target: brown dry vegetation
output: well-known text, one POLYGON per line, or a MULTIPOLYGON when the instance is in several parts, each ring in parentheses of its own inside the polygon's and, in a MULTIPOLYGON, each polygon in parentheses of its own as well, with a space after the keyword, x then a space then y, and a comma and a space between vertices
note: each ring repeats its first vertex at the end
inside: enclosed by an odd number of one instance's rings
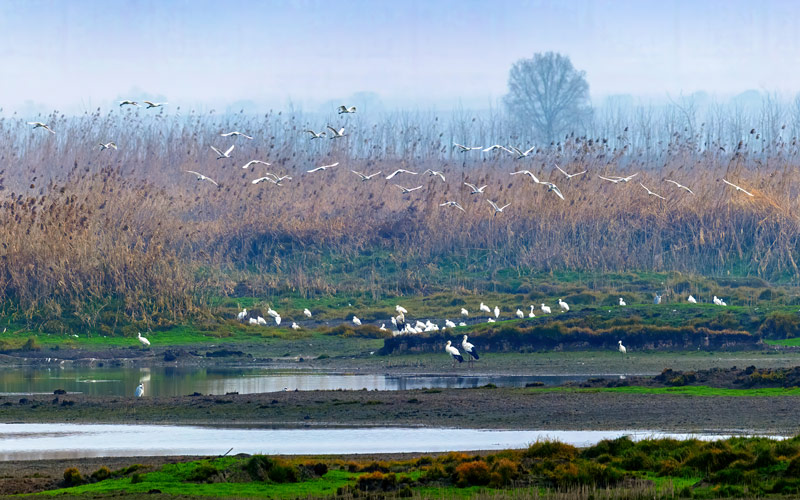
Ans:
POLYGON ((566 137, 563 143, 540 147, 532 157, 518 160, 504 153, 455 153, 450 146, 454 139, 486 145, 497 142, 523 145, 524 141, 493 120, 440 120, 433 115, 393 115, 373 124, 362 116, 330 118, 329 123, 347 127, 345 139, 310 140, 304 129, 323 127, 300 116, 271 113, 261 116, 182 113, 172 115, 123 110, 72 118, 55 115, 44 117, 57 134, 32 129, 18 118, 0 120, 0 136, 5 147, 0 158, 0 296, 6 312, 44 320, 70 314, 90 326, 104 310, 113 309, 124 318, 168 323, 206 314, 209 297, 287 290, 311 293, 357 288, 426 291, 433 277, 437 287, 475 286, 501 269, 674 270, 710 275, 753 275, 772 280, 798 281, 799 176, 796 141, 742 134, 703 131, 691 134, 667 122, 659 127, 661 141, 609 128, 609 138, 566 137), (359 182, 350 169, 371 173, 381 169, 385 175, 400 167, 420 172, 428 168, 444 171, 448 181, 421 175, 359 182), (558 184, 566 197, 564 202, 523 176, 508 174, 524 168, 558 184), (283 185, 249 183, 267 171, 294 176, 283 185), (599 180, 596 176, 638 173, 633 183, 616 185, 599 180), (232 160, 216 160, 209 146, 225 147, 236 144, 232 160), (587 175, 567 180, 552 167, 555 161, 567 171, 590 170, 587 175), (485 196, 471 196, 463 181, 489 185, 485 196), (721 182, 723 176, 756 194, 751 198, 732 190, 721 182), (223 138, 218 133, 238 129, 256 137, 252 140, 223 138), (512 205, 495 218, 485 198, 512 205), (219 181, 220 189, 183 171, 197 170, 219 181), (304 170, 340 160, 336 169, 308 175, 304 170), (461 202, 467 213, 437 206, 448 199, 461 202), (671 178, 694 189, 694 196, 662 181, 671 178), (100 151, 96 144, 114 139, 120 150, 100 151), (250 159, 268 160, 273 166, 240 167, 250 159), (647 196, 639 182, 668 198, 664 201, 647 196), (394 183, 424 189, 403 196, 394 183))

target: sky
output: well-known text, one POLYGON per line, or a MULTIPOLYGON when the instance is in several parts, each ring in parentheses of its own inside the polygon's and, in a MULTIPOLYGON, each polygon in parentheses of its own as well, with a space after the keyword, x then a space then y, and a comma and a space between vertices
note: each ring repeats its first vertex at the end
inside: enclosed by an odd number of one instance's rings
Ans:
POLYGON ((585 72, 594 104, 611 95, 629 94, 642 99, 659 99, 703 91, 723 99, 753 88, 792 96, 800 90, 800 2, 737 0, 704 1, 596 0, 517 1, 497 0, 294 0, 290 1, 120 0, 0 0, 0 106, 5 112, 38 109, 78 112, 112 106, 115 100, 153 98, 200 109, 224 109, 235 102, 276 109, 288 107, 314 110, 333 101, 340 102, 359 92, 374 92, 386 106, 413 109, 498 106, 507 89, 508 72, 514 62, 538 52, 555 51, 569 56, 576 68, 585 72))

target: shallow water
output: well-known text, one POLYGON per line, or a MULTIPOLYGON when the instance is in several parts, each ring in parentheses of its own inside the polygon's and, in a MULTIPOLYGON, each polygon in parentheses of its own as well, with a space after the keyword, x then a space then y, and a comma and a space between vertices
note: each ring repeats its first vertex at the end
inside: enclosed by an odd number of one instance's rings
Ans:
POLYGON ((729 436, 710 434, 671 434, 644 430, 598 431, 515 431, 441 428, 259 429, 225 428, 189 426, 56 424, 0 424, 0 460, 23 460, 115 456, 222 455, 232 448, 231 453, 257 453, 294 455, 429 452, 523 448, 539 439, 554 439, 577 446, 589 446, 603 439, 611 439, 626 435, 636 439, 659 437, 682 439, 691 437, 707 440, 724 438, 729 436))
POLYGON ((473 388, 491 383, 501 387, 523 387, 529 383, 540 382, 550 386, 570 381, 585 381, 589 375, 551 375, 529 376, 489 375, 411 375, 351 374, 332 374, 307 371, 282 372, 256 367, 217 368, 185 367, 122 368, 114 367, 82 368, 46 368, 22 368, 3 370, 0 374, 0 395, 52 394, 58 388, 73 393, 122 396, 132 395, 137 385, 143 383, 146 396, 177 396, 197 393, 222 395, 234 391, 241 394, 301 390, 377 390, 384 391, 429 388, 473 388))

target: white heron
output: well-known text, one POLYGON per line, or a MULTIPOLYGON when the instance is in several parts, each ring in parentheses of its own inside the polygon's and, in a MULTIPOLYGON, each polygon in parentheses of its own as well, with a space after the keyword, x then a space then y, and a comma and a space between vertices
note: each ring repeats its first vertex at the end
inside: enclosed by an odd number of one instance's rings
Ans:
POLYGON ((255 179, 251 181, 251 184, 255 185, 266 181, 278 185, 278 184, 277 180, 270 176, 264 176, 255 179))
POLYGON ((455 366, 456 360, 459 364, 463 362, 463 358, 457 348, 456 348, 451 345, 451 341, 448 340, 445 347, 445 351, 452 356, 453 360, 453 366, 455 366))
POLYGON ((400 173, 405 173, 413 175, 418 175, 418 173, 414 172, 404 169, 401 168, 396 170, 392 173, 385 177, 386 180, 390 180, 400 173))
POLYGON ((242 321, 244 321, 247 317, 247 313, 248 315, 246 308, 243 308, 237 315, 237 320, 242 321))
POLYGON ((344 127, 340 128, 341 129, 337 130, 330 126, 326 127, 333 132, 332 133, 331 139, 340 138, 344 137, 345 135, 345 131, 344 127))
POLYGON ((294 330, 299 330, 300 328, 300 327, 296 322, 292 322, 291 328, 294 330))
POLYGON ((599 178, 616 184, 617 183, 626 183, 633 179, 638 173, 636 173, 626 177, 620 177, 616 176, 612 177, 605 177, 598 175, 599 178))
POLYGON ((488 318, 487 322, 490 323, 494 323, 496 322, 495 319, 490 317, 491 318, 488 318))
POLYGON ((498 206, 494 201, 490 200, 485 200, 491 205, 494 210, 494 214, 501 213, 505 210, 504 209, 508 207, 512 203, 509 203, 501 207, 498 206))
POLYGON ((565 199, 559 188, 553 183, 551 182, 541 182, 548 187, 548 191, 553 193, 563 200, 565 199))
POLYGON ((507 148, 501 145, 497 144, 483 149, 483 152, 489 152, 494 151, 500 149, 512 154, 514 153, 514 152, 507 148))
POLYGON ((99 143, 100 151, 101 151, 108 149, 112 149, 116 150, 118 149, 116 144, 112 141, 113 142, 103 143, 99 143))
POLYGON ((161 107, 168 104, 167 102, 152 102, 146 100, 142 103, 147 104, 147 108, 145 109, 156 108, 161 107))
POLYGON ((366 175, 357 171, 352 170, 350 171, 354 173, 360 177, 362 181, 367 181, 371 179, 376 176, 380 175, 383 172, 379 171, 370 175, 366 175))
POLYGON ((448 328, 456 328, 456 324, 452 321, 448 319, 446 319, 445 322, 445 326, 448 328))
POLYGON ((462 347, 467 354, 468 354, 469 358, 468 358, 470 363, 475 360, 479 360, 479 356, 475 347, 472 343, 468 342, 468 336, 464 334, 462 341, 462 347))
POLYGON ((494 308, 494 312, 495 318, 498 318, 499 316, 500 310, 498 306, 495 306, 494 308))
POLYGON ((546 314, 550 314, 551 312, 551 308, 543 303, 542 302, 540 309, 541 307, 542 312, 546 314))
POLYGON ((118 102, 120 107, 127 105, 136 106, 136 107, 140 107, 140 104, 139 106, 138 102, 130 100, 123 100, 118 102))
POLYGON ((468 325, 464 322, 462 321, 460 322, 459 322, 458 326, 461 327, 467 326, 468 325))
POLYGON ((387 331, 386 326, 385 328, 385 323, 382 323, 380 329, 379 327, 379 331, 387 331))
POLYGON ((458 148, 459 152, 463 153, 474 150, 478 150, 482 149, 482 146, 470 147, 462 145, 463 144, 454 143, 453 148, 458 148))
POLYGON ((486 189, 487 185, 482 186, 480 187, 476 187, 478 186, 465 182, 463 183, 472 190, 470 194, 483 194, 484 190, 486 189))
POLYGON ((265 326, 267 325, 267 321, 262 316, 258 316, 257 319, 257 324, 261 326, 265 326))
POLYGON ((657 305, 658 305, 662 302, 661 301, 662 296, 658 294, 655 294, 654 300, 654 304, 657 305))
POLYGON ((518 308, 516 311, 516 316, 521 319, 525 318, 524 317, 524 314, 521 309, 518 308))
POLYGON ((462 212, 466 212, 464 208, 457 202, 455 201, 447 201, 441 204, 438 206, 443 207, 453 207, 458 209, 462 211, 462 212))
POLYGON ((138 339, 142 346, 145 347, 150 347, 151 343, 150 342, 147 338, 143 337, 140 332, 137 332, 138 339))
POLYGON ((572 179, 570 178, 575 177, 586 173, 588 171, 586 170, 580 172, 572 174, 567 173, 567 172, 562 169, 556 164, 554 164, 556 168, 557 169, 567 177, 567 179, 572 179))
POLYGON ((424 186, 421 185, 413 188, 408 188, 395 184, 395 186, 402 190, 402 194, 408 194, 412 192, 420 189, 424 186))
POLYGON ((569 305, 566 302, 561 299, 559 299, 558 302, 560 308, 566 312, 568 312, 570 308, 569 309, 569 305))
POLYGON ((689 295, 687 300, 689 303, 696 304, 697 302, 697 300, 691 295, 689 295))
POLYGON ((467 309, 463 308, 462 307, 460 312, 462 316, 467 317, 468 317, 469 313, 467 309))
POLYGON ((306 307, 303 311, 303 313, 306 317, 311 318, 312 316, 312 315, 311 311, 307 308, 306 307))
POLYGON ((248 320, 248 324, 251 325, 256 326, 259 324, 257 318, 250 317, 248 320))
POLYGON ((210 182, 216 186, 219 187, 218 183, 209 177, 199 173, 195 171, 187 170, 185 172, 194 174, 197 178, 198 181, 203 181, 205 180, 210 182))
POLYGON ((618 351, 624 355, 627 353, 627 350, 625 346, 623 345, 621 340, 619 340, 618 343, 618 351))
POLYGON ((235 147, 235 145, 231 145, 225 152, 223 152, 215 147, 214 146, 210 146, 211 149, 218 155, 216 159, 231 158, 230 153, 231 155, 231 153, 235 147))
POLYGON ((534 305, 530 305, 530 311, 528 315, 529 318, 535 318, 534 307, 534 305))
POLYGON ((274 322, 275 320, 276 325, 280 325, 282 319, 280 315, 274 317, 274 322))
POLYGON ((279 313, 271 308, 271 306, 268 306, 268 309, 267 314, 272 317, 275 318, 279 316, 279 313))
POLYGON ((619 300, 619 305, 621 306, 625 306, 627 305, 625 301, 624 301, 622 297, 620 297, 619 300))
POLYGON ((335 162, 334 164, 320 166, 313 169, 307 171, 307 173, 313 173, 318 171, 322 171, 335 167, 339 165, 339 162, 335 162))
POLYGON ((353 324, 356 326, 360 326, 362 325, 361 320, 354 315, 352 319, 353 324))
POLYGON ((740 191, 749 196, 751 197, 755 196, 753 194, 745 190, 739 186, 730 182, 723 178, 723 182, 735 188, 737 190, 735 191, 740 191))
POLYGON ((338 107, 338 114, 346 114, 355 113, 356 111, 356 106, 347 107, 343 105, 342 105, 338 107))
POLYGON ((480 311, 485 312, 491 314, 491 309, 486 305, 482 302, 481 301, 479 308, 480 311))
POLYGON ((318 133, 312 130, 308 129, 307 129, 303 131, 311 134, 311 139, 318 139, 323 138, 326 136, 326 132, 322 131, 318 133))
POLYGON ((430 169, 428 169, 422 173, 424 174, 427 173, 431 176, 438 176, 444 182, 446 181, 443 172, 430 169))
POLYGON ((663 200, 666 200, 666 198, 652 191, 640 182, 640 186, 646 190, 648 195, 653 196, 654 196, 663 200))
POLYGON ((262 164, 267 166, 271 166, 271 164, 267 162, 259 160, 251 160, 246 163, 246 164, 242 166, 242 169, 246 169, 253 165, 258 164, 262 164))
POLYGON ((137 397, 138 398, 143 396, 144 392, 144 390, 143 383, 141 383, 136 387, 135 392, 135 397, 137 397))
POLYGON ((254 138, 250 136, 243 133, 239 131, 233 131, 231 132, 223 133, 219 134, 223 137, 229 137, 234 136, 239 137, 243 137, 247 139, 251 140, 254 138))
POLYGON ((395 307, 396 312, 403 314, 407 314, 408 312, 404 307, 398 304, 395 307))
POLYGON ((27 122, 27 124, 32 125, 33 125, 33 129, 42 128, 53 134, 55 134, 55 132, 46 124, 42 122, 27 122))
POLYGON ((533 181, 538 184, 542 183, 541 182, 533 173, 528 170, 519 170, 521 171, 511 172, 510 175, 515 175, 522 174, 530 176, 533 181))
POLYGON ((665 181, 673 184, 679 188, 685 190, 691 194, 695 194, 690 188, 677 182, 673 180, 667 179, 665 179, 665 181))
POLYGON ((521 159, 526 157, 532 152, 535 150, 536 146, 534 146, 525 151, 524 152, 517 148, 513 146, 510 146, 510 148, 513 152, 513 153, 517 154, 517 158, 515 159, 521 159))

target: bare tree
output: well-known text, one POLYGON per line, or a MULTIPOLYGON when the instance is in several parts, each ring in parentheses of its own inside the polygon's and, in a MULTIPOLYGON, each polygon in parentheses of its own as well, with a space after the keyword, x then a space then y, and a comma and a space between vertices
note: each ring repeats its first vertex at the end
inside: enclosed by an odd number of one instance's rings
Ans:
POLYGON ((576 71, 568 57, 556 53, 548 52, 535 54, 533 58, 519 60, 511 68, 509 78, 509 92, 504 98, 504 102, 510 115, 524 124, 531 126, 536 137, 549 141, 559 140, 564 134, 572 132, 591 112, 589 100, 589 87, 583 71, 576 71))

